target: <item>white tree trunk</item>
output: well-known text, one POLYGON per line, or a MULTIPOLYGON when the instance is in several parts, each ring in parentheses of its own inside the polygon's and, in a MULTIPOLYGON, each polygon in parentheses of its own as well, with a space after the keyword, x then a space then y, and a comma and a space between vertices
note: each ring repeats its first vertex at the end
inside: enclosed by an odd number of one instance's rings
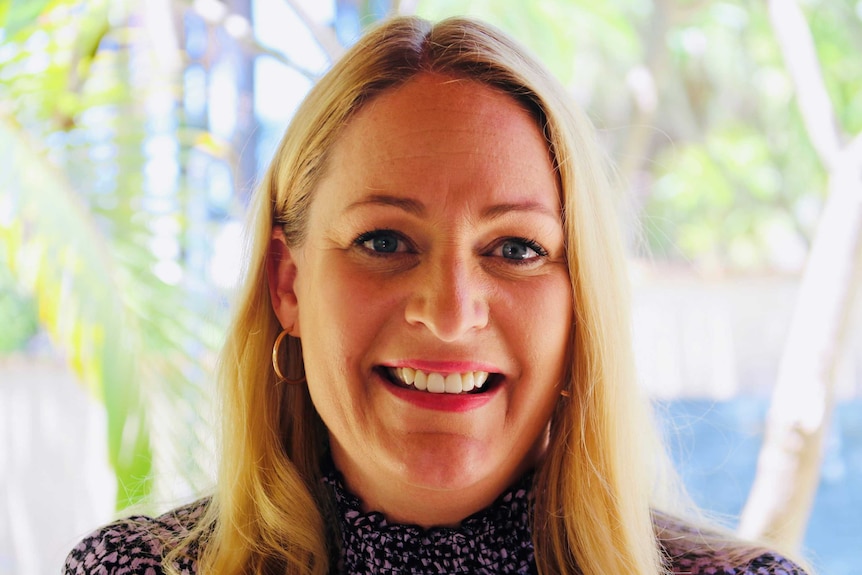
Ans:
POLYGON ((830 178, 830 192, 814 241, 798 296, 796 307, 784 351, 768 417, 766 435, 758 462, 756 478, 743 512, 739 530, 743 536, 770 540, 794 547, 801 542, 818 482, 822 439, 830 418, 835 367, 841 350, 854 292, 854 279, 858 277, 862 213, 862 167, 857 155, 838 162, 830 178))
POLYGON ((742 514, 739 530, 741 535, 795 547, 802 541, 818 483, 823 439, 832 412, 835 368, 841 352, 859 273, 862 239, 862 136, 857 137, 849 146, 842 147, 808 28, 801 10, 792 0, 772 0, 770 4, 771 20, 787 66, 796 87, 797 99, 811 140, 829 174, 829 191, 808 259, 781 362, 769 412, 765 437, 758 461, 756 477, 742 514))

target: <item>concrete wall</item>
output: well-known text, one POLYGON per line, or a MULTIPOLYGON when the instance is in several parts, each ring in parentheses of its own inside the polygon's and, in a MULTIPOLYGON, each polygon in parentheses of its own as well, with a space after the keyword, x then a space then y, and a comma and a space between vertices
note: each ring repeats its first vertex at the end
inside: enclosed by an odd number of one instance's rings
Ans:
POLYGON ((106 419, 101 405, 88 395, 60 361, 28 358, 1 358, 0 363, 0 575, 38 575, 59 573, 66 554, 82 536, 111 518, 115 493, 114 479, 107 462, 106 438, 106 419))
MULTIPOLYGON (((724 278, 707 281, 675 270, 639 272, 635 267, 633 301, 634 339, 640 379, 651 395, 664 398, 685 397, 701 397, 724 399, 740 394, 768 396, 774 383, 795 303, 797 284, 794 278, 785 276, 724 278)), ((857 297, 836 376, 836 392, 839 399, 862 396, 862 298, 857 297)))

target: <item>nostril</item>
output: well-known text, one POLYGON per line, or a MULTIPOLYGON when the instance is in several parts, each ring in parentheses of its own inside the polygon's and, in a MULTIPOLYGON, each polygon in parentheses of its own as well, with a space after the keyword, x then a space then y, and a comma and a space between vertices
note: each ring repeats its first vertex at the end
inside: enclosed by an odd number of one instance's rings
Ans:
POLYGON ((474 330, 486 327, 489 322, 489 307, 486 302, 471 298, 468 302, 454 297, 447 300, 430 301, 426 298, 417 298, 408 304, 405 313, 405 318, 408 324, 424 326, 434 334, 440 340, 449 342, 454 341, 474 330))

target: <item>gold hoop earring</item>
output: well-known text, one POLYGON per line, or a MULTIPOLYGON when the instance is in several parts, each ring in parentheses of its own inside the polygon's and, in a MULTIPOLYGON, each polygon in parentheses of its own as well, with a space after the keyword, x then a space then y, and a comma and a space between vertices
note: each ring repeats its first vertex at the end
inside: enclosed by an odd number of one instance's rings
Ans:
POLYGON ((283 329, 277 337, 274 343, 272 353, 272 366, 279 383, 285 382, 289 385, 294 385, 301 384, 306 382, 306 378, 304 374, 299 378, 295 379, 291 379, 285 376, 280 369, 278 357, 282 342, 288 334, 288 330, 283 329))

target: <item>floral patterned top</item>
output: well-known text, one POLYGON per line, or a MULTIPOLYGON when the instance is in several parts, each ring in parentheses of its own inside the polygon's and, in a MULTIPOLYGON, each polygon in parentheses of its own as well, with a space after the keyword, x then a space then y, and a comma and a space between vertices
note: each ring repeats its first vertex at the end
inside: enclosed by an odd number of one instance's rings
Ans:
MULTIPOLYGON (((530 528, 531 488, 532 479, 528 476, 503 494, 488 508, 465 519, 459 527, 423 529, 419 527, 389 523, 381 513, 362 511, 359 499, 347 491, 336 471, 329 471, 322 480, 332 489, 336 509, 341 518, 339 532, 340 554, 333 563, 332 572, 340 574, 430 575, 435 574, 537 574, 530 528)), ((209 502, 203 499, 155 518, 137 516, 118 521, 96 531, 79 543, 67 556, 64 575, 162 575, 161 559, 165 551, 162 542, 177 537, 195 525, 209 502)), ((718 551, 705 549, 693 550, 690 543, 662 542, 674 575, 806 575, 802 569, 787 559, 772 553, 764 553, 742 566, 734 566, 718 551)), ((190 555, 175 565, 183 575, 197 575, 196 549, 192 548, 190 555)))

